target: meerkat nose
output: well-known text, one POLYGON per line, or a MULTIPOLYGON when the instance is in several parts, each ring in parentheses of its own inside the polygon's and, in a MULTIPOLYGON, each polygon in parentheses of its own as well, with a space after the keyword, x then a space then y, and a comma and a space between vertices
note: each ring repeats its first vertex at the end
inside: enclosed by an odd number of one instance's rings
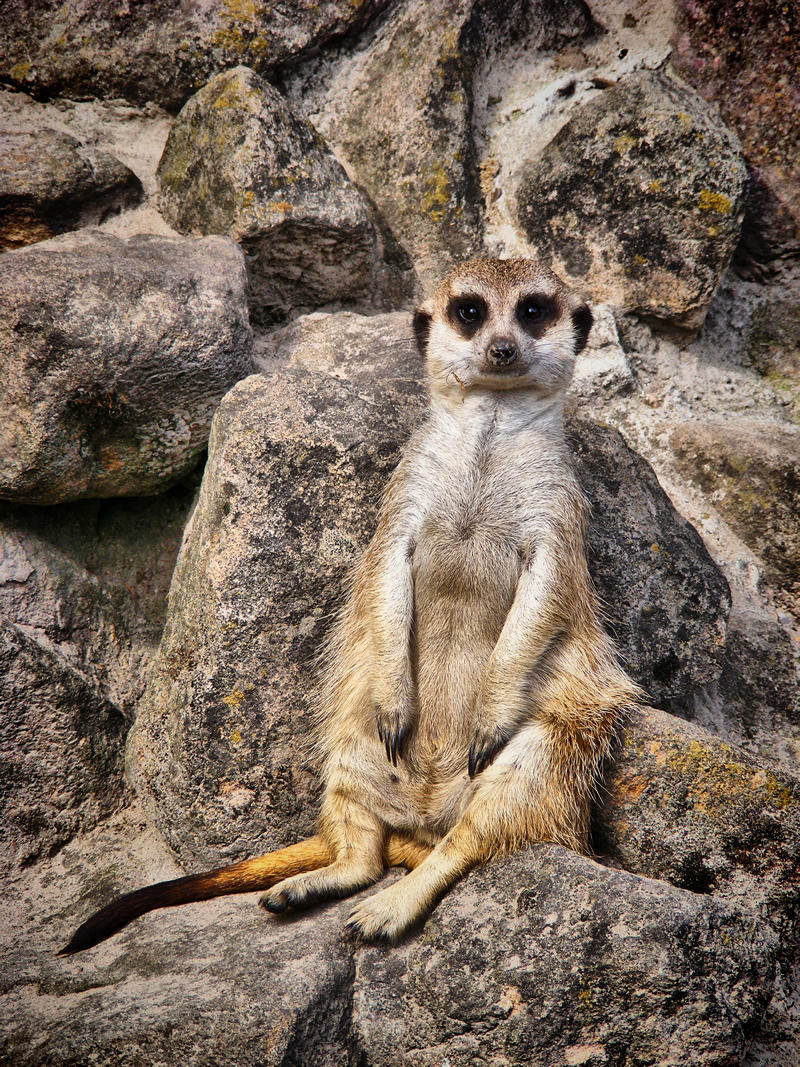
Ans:
POLYGON ((508 366, 514 363, 518 357, 518 352, 514 343, 506 340, 499 340, 492 343, 488 351, 488 356, 491 362, 496 366, 508 366))

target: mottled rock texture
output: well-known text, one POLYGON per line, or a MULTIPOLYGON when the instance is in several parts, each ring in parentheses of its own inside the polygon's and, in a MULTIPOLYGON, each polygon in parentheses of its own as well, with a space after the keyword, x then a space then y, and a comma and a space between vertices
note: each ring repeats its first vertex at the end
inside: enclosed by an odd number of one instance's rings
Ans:
POLYGON ((0 805, 3 833, 0 843, 1 865, 25 864, 52 853, 79 832, 89 830, 121 804, 124 792, 121 752, 126 726, 120 710, 104 698, 86 675, 71 666, 51 648, 29 636, 19 627, 2 619, 0 631, 0 805))
POLYGON ((242 67, 216 76, 184 107, 171 131, 158 169, 163 213, 181 233, 224 234, 240 242, 245 250, 249 281, 249 304, 253 322, 263 325, 285 318, 291 309, 316 306, 364 295, 376 253, 376 240, 366 203, 314 128, 296 113, 276 90, 248 68, 242 67))
POLYGON ((109 215, 136 204, 142 197, 142 183, 131 170, 107 153, 86 146, 66 134, 45 128, 35 132, 6 131, 0 130, 0 252, 51 238, 60 233, 88 225, 98 225, 109 215))
POLYGON ((738 141, 707 104, 691 90, 660 73, 642 72, 627 76, 576 111, 540 155, 523 170, 516 194, 516 218, 532 248, 556 270, 599 299, 681 330, 695 333, 702 323, 715 290, 737 244, 744 210, 746 170, 738 141))
POLYGON ((796 164, 800 148, 800 123, 796 120, 800 106, 800 80, 797 67, 797 41, 800 34, 800 11, 794 3, 775 5, 765 0, 753 0, 746 4, 732 0, 678 0, 672 62, 680 75, 719 107, 722 117, 740 137, 750 171, 750 184, 743 256, 763 263, 800 249, 800 185, 796 164))
POLYGON ((0 260, 0 358, 7 386, 0 399, 0 498, 39 504, 93 497, 150 493, 168 488, 194 467, 206 445, 210 421, 220 397, 249 370, 251 341, 241 251, 231 242, 219 237, 198 241, 143 236, 124 241, 92 230, 6 254, 0 260))
POLYGON ((476 69, 521 40, 533 52, 545 52, 593 33, 593 21, 585 3, 571 0, 555 5, 539 0, 520 4, 506 0, 433 0, 414 0, 399 6, 393 18, 382 20, 344 69, 338 58, 311 63, 302 76, 302 95, 321 117, 323 132, 359 183, 369 194, 403 252, 399 265, 412 266, 424 285, 431 285, 458 261, 481 250, 482 222, 479 158, 472 133, 473 81, 476 69))
POLYGON ((725 515, 740 535, 764 560, 766 579, 788 594, 791 602, 797 602, 800 592, 800 435, 778 425, 771 426, 742 419, 722 422, 694 422, 677 427, 670 438, 679 469, 711 497, 719 511, 725 515))
POLYGON ((777 937, 748 914, 725 904, 603 867, 555 846, 539 846, 472 873, 442 901, 421 935, 392 953, 369 947, 356 956, 354 1023, 370 1065, 438 1065, 445 1059, 454 1067, 483 1062, 522 1065, 605 1064, 726 1065, 741 1062, 751 1028, 770 996, 777 937))
POLYGON ((188 97, 218 72, 242 62, 268 73, 275 73, 288 60, 323 47, 337 37, 360 31, 386 4, 386 0, 365 0, 354 5, 350 0, 228 0, 210 5, 191 0, 159 0, 158 5, 121 5, 113 0, 86 0, 58 6, 47 0, 6 0, 0 24, 0 76, 6 83, 40 96, 62 95, 73 98, 92 96, 121 97, 141 105, 151 101, 176 112, 188 97))

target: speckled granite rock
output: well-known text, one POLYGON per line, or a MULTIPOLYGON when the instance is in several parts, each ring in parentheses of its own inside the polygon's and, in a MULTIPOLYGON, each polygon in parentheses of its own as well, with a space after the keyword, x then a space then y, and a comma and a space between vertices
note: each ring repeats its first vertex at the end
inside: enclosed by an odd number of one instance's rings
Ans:
POLYGON ((738 139, 695 92, 659 73, 639 72, 627 76, 576 111, 546 147, 522 172, 516 195, 516 219, 532 248, 554 269, 597 298, 684 332, 696 332, 738 241, 744 209, 746 170, 738 139))
POLYGON ((376 237, 366 203, 314 128, 295 112, 273 87, 244 66, 217 76, 186 104, 172 128, 158 170, 163 214, 181 232, 226 234, 241 243, 247 254, 250 313, 254 322, 263 325, 286 317, 291 308, 307 308, 365 295, 377 252, 376 237))
POLYGON ((204 4, 191 0, 159 0, 158 5, 121 5, 115 0, 85 0, 56 7, 48 0, 5 0, 0 28, 0 76, 15 87, 43 96, 61 94, 75 99, 90 96, 121 97, 142 105, 152 101, 174 112, 215 73, 242 62, 272 74, 286 61, 318 49, 337 37, 359 32, 386 4, 387 0, 293 0, 288 4, 280 0, 227 0, 218 4, 204 4))
POLYGON ((222 394, 249 371, 251 339, 245 295, 245 276, 240 249, 224 238, 188 239, 141 236, 124 241, 95 230, 53 239, 0 257, 0 363, 7 387, 0 396, 0 498, 42 504, 91 497, 144 494, 164 490, 193 468, 205 447, 211 418, 222 394))
POLYGON ((85 146, 68 135, 46 128, 34 132, 0 131, 0 252, 47 239, 65 231, 88 225, 98 225, 109 215, 138 203, 142 196, 142 185, 134 173, 108 153, 85 146))

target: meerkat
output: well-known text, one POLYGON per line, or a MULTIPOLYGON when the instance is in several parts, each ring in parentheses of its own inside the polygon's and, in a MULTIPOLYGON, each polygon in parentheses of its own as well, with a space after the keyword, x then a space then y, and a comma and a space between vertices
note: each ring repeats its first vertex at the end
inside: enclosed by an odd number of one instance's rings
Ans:
POLYGON ((354 893, 377 881, 387 866, 406 866, 409 874, 354 906, 347 925, 364 938, 394 941, 427 915, 445 891, 470 868, 533 842, 556 842, 579 852, 587 850, 591 799, 621 715, 639 700, 639 690, 622 669, 601 623, 584 553, 587 504, 571 468, 563 424, 564 402, 576 355, 585 346, 592 322, 591 311, 554 273, 530 260, 471 259, 453 271, 414 316, 414 333, 428 365, 429 416, 408 444, 385 492, 375 534, 356 569, 350 595, 328 641, 319 700, 319 742, 325 787, 316 837, 262 857, 139 890, 112 903, 81 926, 63 953, 89 948, 150 909, 263 888, 260 905, 275 913, 354 893))

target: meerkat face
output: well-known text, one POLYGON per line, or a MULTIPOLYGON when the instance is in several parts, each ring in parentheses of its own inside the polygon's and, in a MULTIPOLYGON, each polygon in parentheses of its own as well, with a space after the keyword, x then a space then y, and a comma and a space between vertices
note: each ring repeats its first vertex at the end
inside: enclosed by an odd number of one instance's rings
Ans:
POLYGON ((464 263, 447 277, 430 301, 418 310, 413 321, 417 342, 426 356, 433 389, 487 389, 495 391, 529 389, 548 396, 565 390, 569 383, 576 355, 585 345, 593 320, 589 309, 554 273, 532 261, 477 259, 464 263))

